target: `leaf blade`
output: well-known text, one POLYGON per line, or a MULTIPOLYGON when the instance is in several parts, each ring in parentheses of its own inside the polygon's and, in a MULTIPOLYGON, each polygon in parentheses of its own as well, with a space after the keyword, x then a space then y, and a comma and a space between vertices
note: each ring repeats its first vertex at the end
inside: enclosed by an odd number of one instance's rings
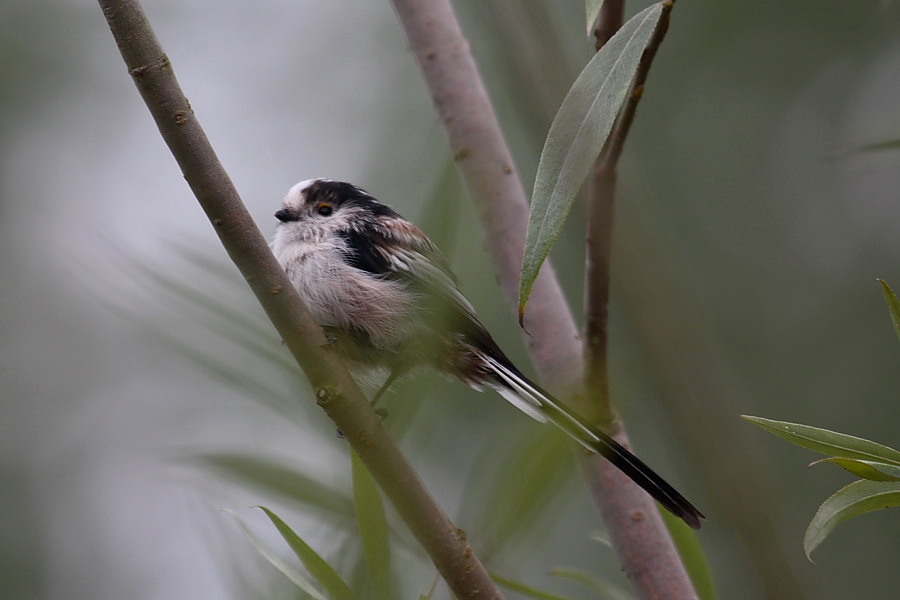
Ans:
POLYGON ((587 35, 590 36, 599 16, 600 10, 604 0, 585 0, 586 20, 587 35))
POLYGON ((628 91, 641 57, 662 16, 662 3, 656 3, 633 17, 592 57, 570 89, 551 125, 540 159, 535 179, 520 281, 519 300, 519 320, 521 324, 532 287, 542 265, 556 241, 578 191, 610 132, 628 91))
POLYGON ((900 482, 876 482, 863 480, 854 482, 840 489, 820 506, 809 525, 804 536, 804 550, 808 559, 812 562, 811 553, 830 533, 839 523, 868 512, 885 508, 900 506, 900 482))
POLYGON ((855 459, 851 459, 836 457, 830 457, 813 462, 810 466, 812 466, 823 463, 831 463, 836 464, 847 471, 863 479, 874 481, 888 482, 889 481, 900 481, 900 467, 893 465, 872 461, 866 461, 855 459))
POLYGON ((802 447, 828 455, 842 458, 880 462, 900 466, 900 452, 892 448, 861 438, 828 430, 795 423, 780 421, 745 415, 741 415, 744 419, 780 437, 802 447))
POLYGON ((279 517, 265 506, 258 506, 265 513, 306 569, 318 582, 334 600, 356 600, 356 596, 351 589, 332 566, 314 550, 279 517))
POLYGON ((377 484, 356 452, 351 451, 354 502, 363 549, 369 570, 375 598, 391 598, 390 553, 388 526, 383 502, 377 484))
POLYGON ((244 534, 260 555, 299 589, 307 594, 315 600, 329 600, 317 589, 312 581, 305 575, 288 565, 283 561, 272 551, 253 533, 242 519, 234 512, 224 508, 224 512, 231 515, 236 519, 244 534))
POLYGON ((882 287, 893 325, 898 336, 900 339, 900 301, 889 285, 883 280, 878 278, 878 280, 882 287))

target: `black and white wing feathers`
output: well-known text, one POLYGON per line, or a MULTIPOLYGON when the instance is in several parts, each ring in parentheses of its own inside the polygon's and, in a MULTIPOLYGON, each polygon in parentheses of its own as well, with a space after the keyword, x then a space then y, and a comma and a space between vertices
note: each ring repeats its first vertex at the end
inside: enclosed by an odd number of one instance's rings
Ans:
POLYGON ((481 362, 483 371, 480 378, 469 377, 467 382, 471 385, 491 387, 512 404, 538 421, 551 422, 584 447, 605 457, 666 508, 694 528, 699 528, 703 514, 661 477, 623 446, 564 406, 520 372, 504 354, 478 319, 471 304, 458 289, 456 280, 438 249, 420 230, 398 216, 388 220, 387 224, 362 221, 354 224, 354 228, 343 236, 346 243, 348 264, 374 275, 405 282, 421 299, 422 310, 436 314, 429 322, 438 336, 454 335, 461 336, 473 355, 481 362))

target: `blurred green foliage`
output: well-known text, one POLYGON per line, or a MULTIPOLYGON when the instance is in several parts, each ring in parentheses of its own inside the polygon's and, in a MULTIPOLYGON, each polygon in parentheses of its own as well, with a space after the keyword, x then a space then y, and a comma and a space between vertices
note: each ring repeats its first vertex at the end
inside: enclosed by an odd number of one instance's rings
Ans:
MULTIPOLYGON (((0 596, 14 598, 296 597, 217 509, 231 506, 270 547, 278 547, 270 521, 243 507, 269 505, 351 584, 366 580, 355 539, 346 448, 317 409, 234 270, 230 268, 133 90, 96 6, 86 3, 10 0, 0 6, 1 52, 0 260, 0 432, 2 502, 0 596)), ((859 151, 899 136, 897 26, 900 4, 892 2, 733 3, 701 0, 676 4, 670 32, 654 64, 620 170, 612 306, 612 390, 639 454, 695 497, 709 518, 701 534, 722 598, 856 598, 862 580, 869 598, 893 597, 900 575, 883 567, 900 556, 895 510, 858 519, 817 550, 817 567, 806 563, 799 541, 813 508, 840 483, 840 473, 800 473, 802 459, 743 425, 739 414, 768 414, 889 441, 896 435, 896 345, 869 285, 875 276, 897 280, 900 251, 897 150, 859 151)), ((147 9, 202 123, 263 228, 291 183, 318 175, 356 181, 423 226, 444 250, 483 320, 517 363, 528 366, 516 320, 500 297, 464 190, 455 175, 430 102, 387 3, 147 3, 147 9)), ((496 572, 562 596, 583 596, 584 587, 546 572, 563 564, 625 587, 612 552, 589 539, 599 524, 558 438, 534 462, 548 432, 493 398, 422 373, 400 384, 387 402, 389 426, 436 494, 496 572), (530 495, 521 512, 484 523, 515 484, 530 495)), ((579 2, 455 2, 528 189, 554 112, 591 51, 579 2)), ((583 241, 578 201, 552 257, 575 312, 580 313, 583 241)), ((396 563, 412 566, 399 575, 401 588, 427 592, 434 576, 387 510, 396 563)))

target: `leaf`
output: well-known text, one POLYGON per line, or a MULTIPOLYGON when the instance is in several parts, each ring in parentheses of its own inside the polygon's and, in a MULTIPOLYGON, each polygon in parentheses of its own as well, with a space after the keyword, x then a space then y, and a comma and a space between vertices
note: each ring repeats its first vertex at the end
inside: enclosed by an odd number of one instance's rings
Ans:
POLYGON ((377 485, 366 467, 355 452, 351 452, 354 501, 358 524, 364 552, 368 565, 375 598, 391 598, 390 587, 390 553, 388 527, 382 499, 377 485))
POLYGON ((355 600, 356 596, 333 567, 317 553, 274 513, 264 506, 259 506, 265 513, 291 548, 294 553, 301 561, 306 569, 318 582, 334 600, 355 600))
POLYGON ((551 570, 551 575, 558 577, 566 578, 577 582, 595 592, 599 598, 607 600, 632 600, 634 597, 629 593, 612 584, 597 579, 593 574, 581 569, 559 567, 551 570))
POLYGON ((231 510, 224 509, 224 512, 232 515, 238 522, 245 535, 260 555, 264 558, 298 588, 316 600, 330 600, 321 593, 307 576, 289 566, 259 540, 239 516, 231 510))
POLYGON ((518 592, 524 596, 538 600, 571 600, 571 599, 537 589, 533 587, 515 580, 501 576, 495 573, 491 573, 491 577, 498 585, 518 592))
POLYGON ((815 461, 809 465, 812 466, 823 463, 834 463, 855 475, 864 479, 883 482, 890 481, 900 481, 900 467, 893 465, 872 461, 867 461, 852 459, 831 457, 815 461))
MULTIPOLYGON (((538 428, 536 433, 522 436, 512 446, 507 457, 492 469, 489 480, 470 481, 468 486, 477 488, 479 492, 466 500, 463 521, 472 523, 472 528, 480 532, 482 548, 478 552, 483 559, 506 553, 513 547, 539 543, 539 539, 529 538, 540 531, 541 520, 559 497, 573 473, 572 449, 567 439, 553 428, 538 428)), ((498 451, 496 444, 484 449, 495 456, 498 451)))
POLYGON ((585 0, 586 15, 587 31, 587 35, 590 36, 598 18, 601 7, 603 3, 603 0, 585 0))
POLYGON ((208 468, 237 481, 244 485, 250 485, 268 494, 275 493, 285 498, 332 514, 339 519, 350 519, 354 513, 353 504, 346 496, 317 480, 291 467, 286 466, 272 459, 247 456, 242 454, 221 452, 200 455, 192 459, 208 468))
POLYGON ((519 292, 519 321, 522 322, 530 293, 541 266, 557 239, 577 193, 606 140, 624 101, 643 52, 662 15, 662 4, 656 3, 633 17, 592 57, 569 91, 551 125, 539 162, 532 197, 519 292))
POLYGON ((884 280, 877 280, 881 283, 890 314, 895 330, 900 338, 900 300, 884 280))
POLYGON ((900 150, 900 139, 896 139, 892 140, 888 140, 864 145, 858 148, 858 151, 862 152, 866 152, 890 150, 900 150))
POLYGON ((693 584, 698 598, 702 600, 715 600, 718 596, 712 571, 696 531, 692 529, 681 519, 665 510, 659 510, 684 565, 693 584))
POLYGON ((812 562, 811 553, 830 533, 839 523, 856 516, 879 509, 900 506, 900 482, 889 482, 857 481, 844 487, 829 498, 820 506, 807 529, 804 538, 804 550, 808 559, 812 562))
POLYGON ((743 418, 784 439, 811 450, 836 457, 885 463, 900 466, 900 452, 894 449, 865 439, 814 427, 793 423, 778 421, 757 417, 742 415, 743 418))

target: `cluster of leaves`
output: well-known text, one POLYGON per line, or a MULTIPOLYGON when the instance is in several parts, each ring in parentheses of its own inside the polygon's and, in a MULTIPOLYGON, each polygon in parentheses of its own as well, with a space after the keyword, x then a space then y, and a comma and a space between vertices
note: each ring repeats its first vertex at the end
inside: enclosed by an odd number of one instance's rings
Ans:
MULTIPOLYGON (((744 416, 747 420, 780 437, 806 448, 829 456, 811 464, 833 463, 862 478, 842 488, 823 502, 812 519, 804 535, 804 550, 809 560, 813 551, 839 523, 856 516, 876 510, 900 506, 900 451, 869 440, 810 426, 749 416, 744 416)), ((896 332, 900 337, 900 300, 885 281, 880 280, 896 332)))
MULTIPOLYGON (((403 539, 403 535, 391 530, 378 487, 356 454, 351 452, 353 488, 353 501, 356 522, 363 552, 362 560, 365 576, 355 582, 348 582, 330 562, 318 553, 297 533, 276 514, 266 507, 259 507, 273 524, 302 566, 302 570, 291 564, 266 545, 235 512, 227 511, 235 517, 246 535, 259 554, 294 585, 301 597, 313 600, 358 600, 368 598, 407 597, 400 590, 403 586, 392 567, 392 540, 403 539)), ((550 571, 550 575, 572 580, 610 600, 626 600, 632 596, 613 584, 602 581, 582 570, 570 568, 555 568, 550 571)), ((565 597, 541 590, 517 580, 494 573, 493 578, 502 586, 529 598, 540 600, 568 600, 565 597)), ((431 598, 439 578, 435 574, 430 590, 418 593, 420 600, 431 598)), ((606 543, 602 537, 596 536, 595 540, 606 543)))

